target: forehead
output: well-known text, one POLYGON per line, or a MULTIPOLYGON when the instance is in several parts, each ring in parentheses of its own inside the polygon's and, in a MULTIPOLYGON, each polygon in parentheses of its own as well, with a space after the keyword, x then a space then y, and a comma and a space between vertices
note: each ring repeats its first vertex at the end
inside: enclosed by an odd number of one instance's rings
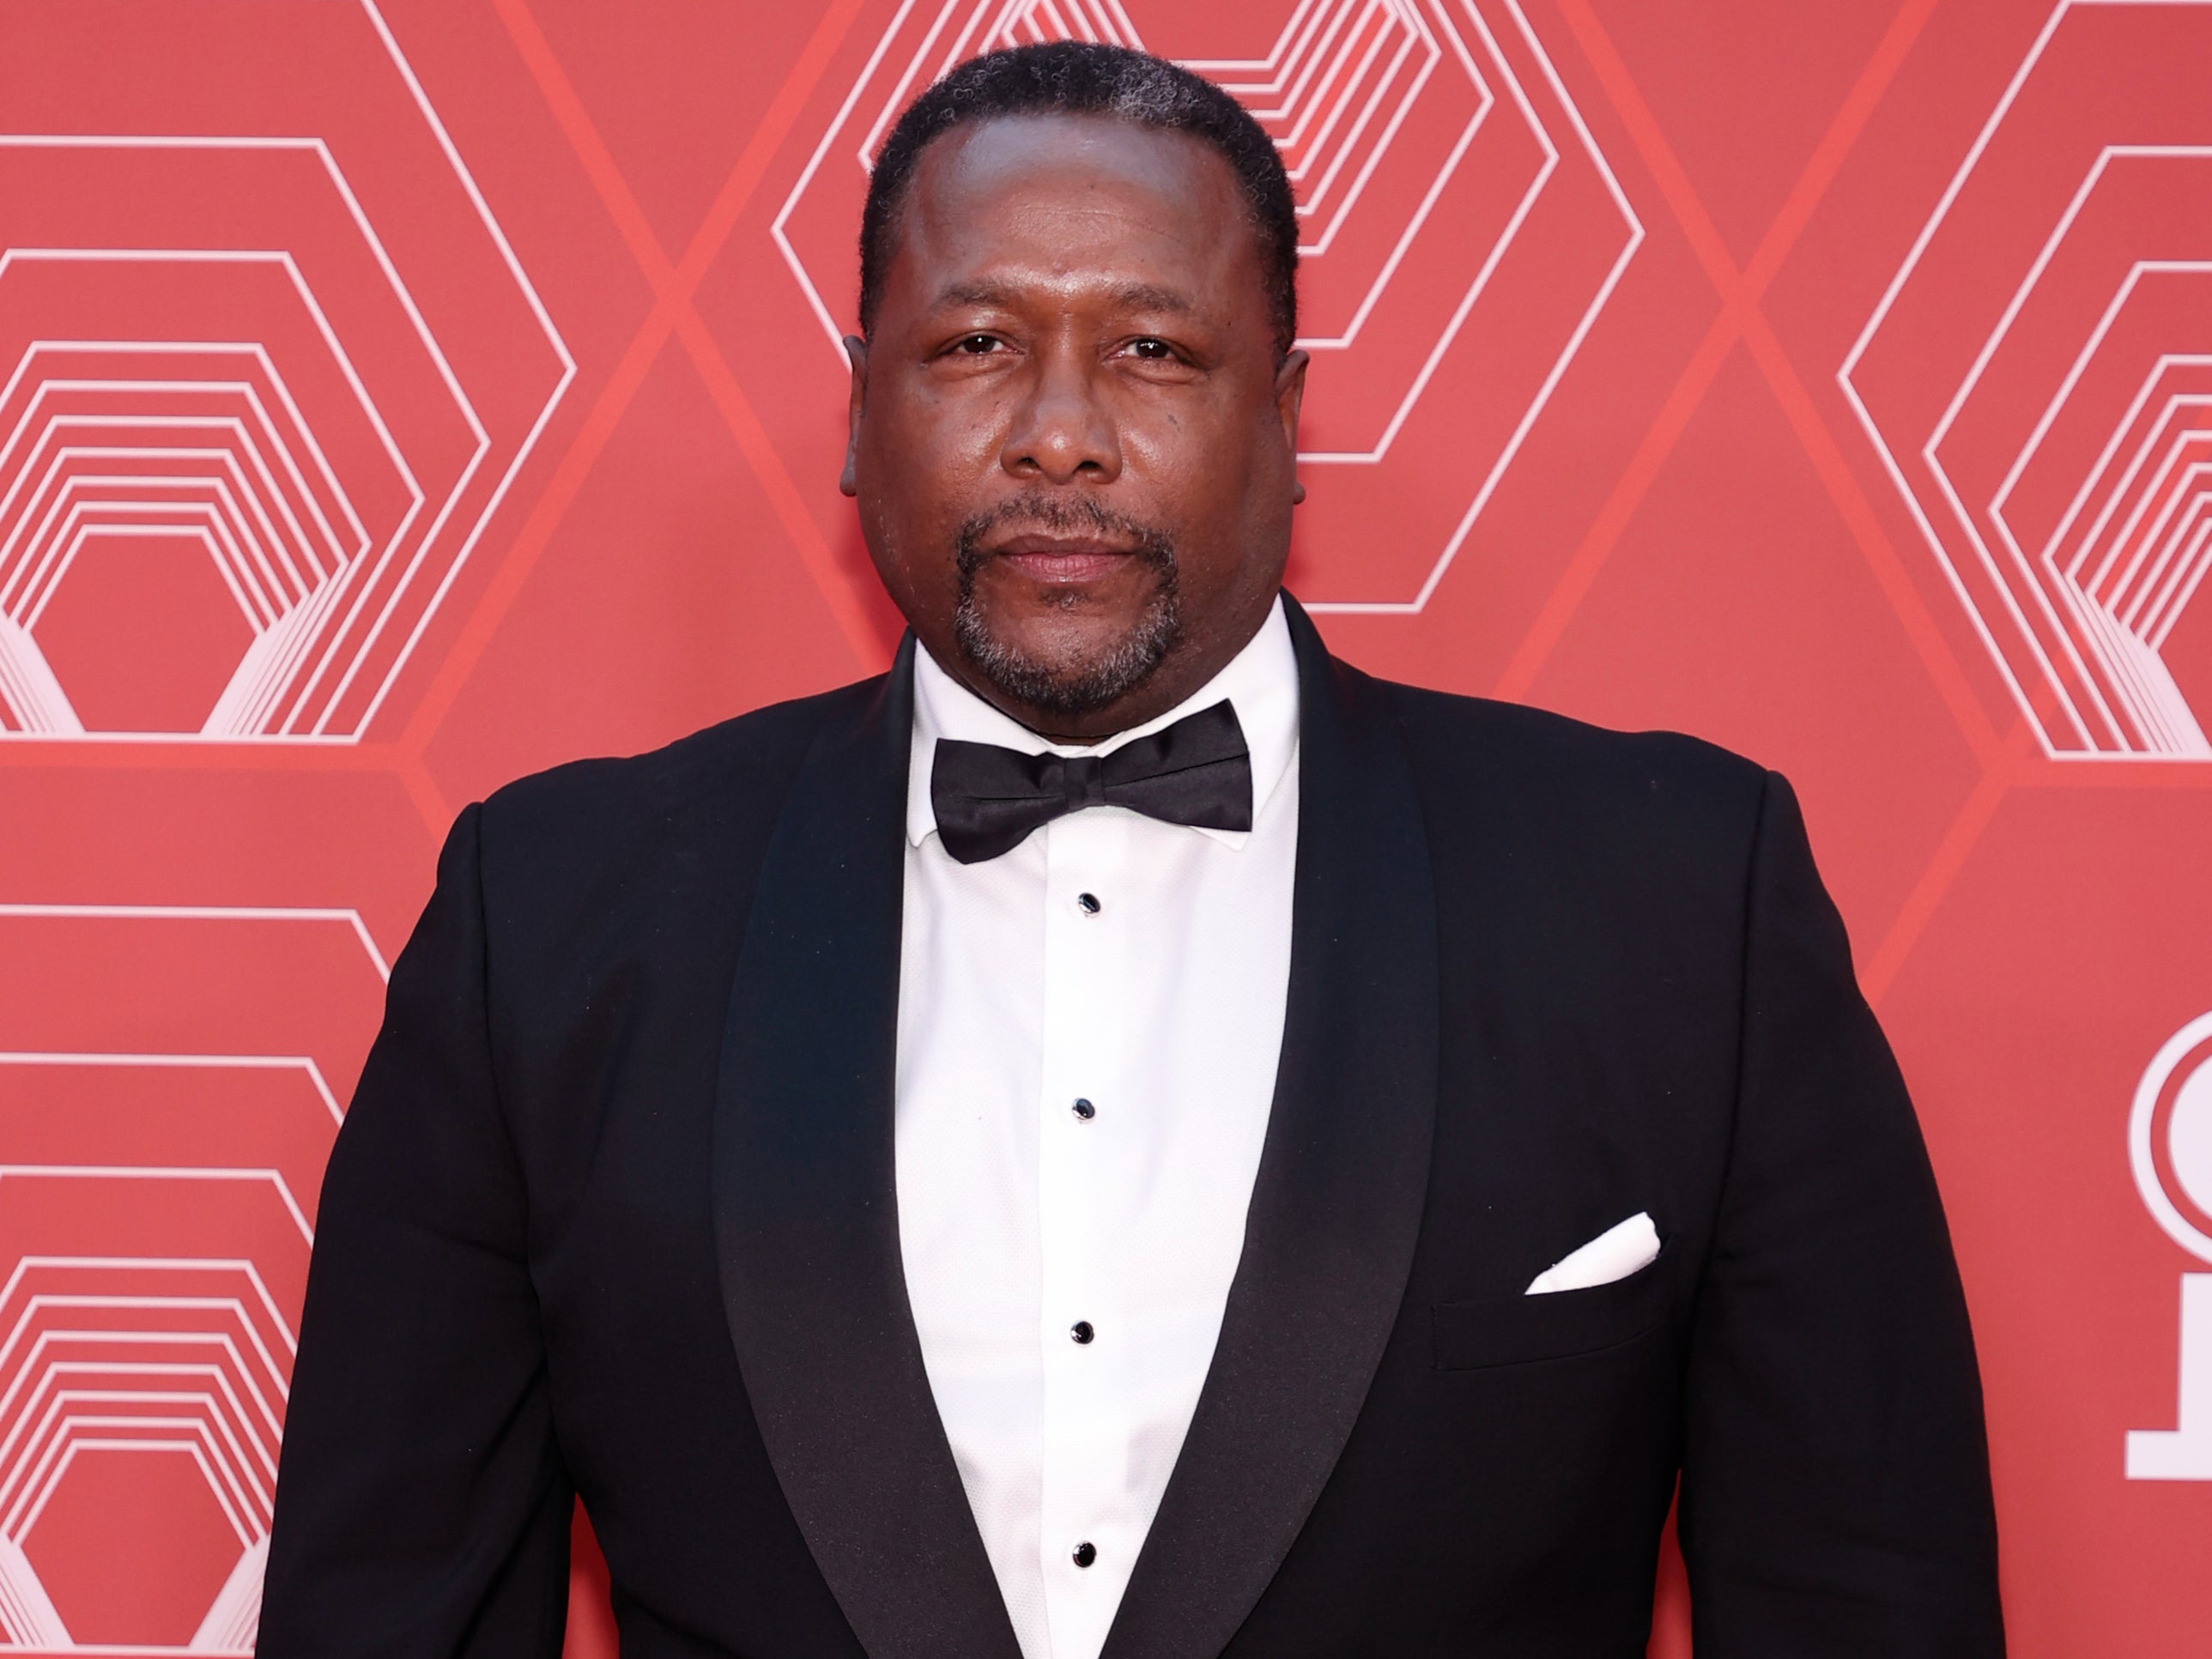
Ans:
POLYGON ((1065 283, 1085 278, 1170 282, 1200 302, 1215 294, 1241 303, 1257 269, 1258 243, 1232 168, 1214 147, 1190 135, 1099 116, 1021 115, 964 124, 929 145, 918 161, 887 272, 893 286, 908 285, 920 299, 986 271, 1065 283))

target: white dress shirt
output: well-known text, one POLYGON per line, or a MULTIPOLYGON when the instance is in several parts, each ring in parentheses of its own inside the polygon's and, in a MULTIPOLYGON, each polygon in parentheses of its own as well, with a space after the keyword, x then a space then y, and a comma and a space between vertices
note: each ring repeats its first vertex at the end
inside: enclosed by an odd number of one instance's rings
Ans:
POLYGON ((1297 818, 1297 672, 1280 601, 1256 635, 1211 684, 1166 715, 1089 749, 1049 744, 967 690, 917 650, 905 871, 896 1108, 896 1200, 906 1284, 936 1405, 1025 1659, 1097 1659, 1178 1455, 1215 1349, 1275 1088, 1288 977, 1297 818), (988 742, 1031 753, 1102 754, 1227 697, 1251 750, 1255 824, 1249 833, 1185 828, 1106 805, 1062 817, 1000 857, 963 866, 938 839, 928 785, 938 738, 988 742))

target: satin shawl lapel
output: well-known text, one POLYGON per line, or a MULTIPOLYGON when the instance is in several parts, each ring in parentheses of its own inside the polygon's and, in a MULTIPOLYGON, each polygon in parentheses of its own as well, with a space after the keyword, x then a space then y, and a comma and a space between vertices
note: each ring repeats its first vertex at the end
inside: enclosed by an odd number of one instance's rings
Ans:
POLYGON ((1240 1261, 1211 1369, 1182 1450, 1104 1650, 1103 1659, 1213 1659, 1249 1615, 1301 1530, 1351 1431, 1400 1310, 1421 1221, 1435 1118, 1437 1056, 1437 927, 1430 863, 1418 799, 1393 714, 1376 684, 1332 659, 1302 610, 1288 605, 1301 678, 1299 829, 1286 1022, 1278 1080, 1240 1261))
POLYGON ((907 776, 911 730, 913 645, 909 638, 887 681, 830 720, 798 779, 765 858, 733 984, 722 1049, 712 1166, 715 1231, 726 1316, 755 1416, 788 1504, 849 1623, 872 1659, 1018 1659, 1018 1649, 933 1402, 904 1285, 895 1197, 894 1104, 907 776))

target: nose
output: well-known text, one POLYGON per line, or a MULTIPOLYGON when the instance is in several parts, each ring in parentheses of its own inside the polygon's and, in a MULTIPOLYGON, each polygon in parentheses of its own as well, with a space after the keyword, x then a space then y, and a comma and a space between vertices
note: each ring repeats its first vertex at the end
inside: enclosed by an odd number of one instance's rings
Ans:
POLYGON ((1079 350, 1055 345, 1035 355, 1024 392, 1013 412, 1000 458, 1003 469, 1023 481, 1065 484, 1079 480, 1105 483, 1118 477, 1122 464, 1118 431, 1104 398, 1099 368, 1079 350))

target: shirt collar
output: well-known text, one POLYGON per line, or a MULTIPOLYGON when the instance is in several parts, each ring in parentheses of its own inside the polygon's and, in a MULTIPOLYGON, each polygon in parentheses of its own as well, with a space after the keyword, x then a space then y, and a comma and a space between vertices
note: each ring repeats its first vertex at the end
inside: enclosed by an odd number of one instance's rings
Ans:
MULTIPOLYGON (((1103 755, 1225 698, 1231 702, 1250 751, 1255 821, 1285 777, 1297 749, 1298 667, 1279 595, 1255 635, 1216 676, 1176 707, 1151 720, 1088 746, 1052 744, 977 696, 939 665, 926 647, 916 647, 914 661, 915 714, 907 808, 907 833, 916 847, 937 830, 928 782, 938 738, 989 743, 1032 754, 1103 755)), ((1250 832, 1197 828, 1197 832, 1233 848, 1242 847, 1250 832)))

